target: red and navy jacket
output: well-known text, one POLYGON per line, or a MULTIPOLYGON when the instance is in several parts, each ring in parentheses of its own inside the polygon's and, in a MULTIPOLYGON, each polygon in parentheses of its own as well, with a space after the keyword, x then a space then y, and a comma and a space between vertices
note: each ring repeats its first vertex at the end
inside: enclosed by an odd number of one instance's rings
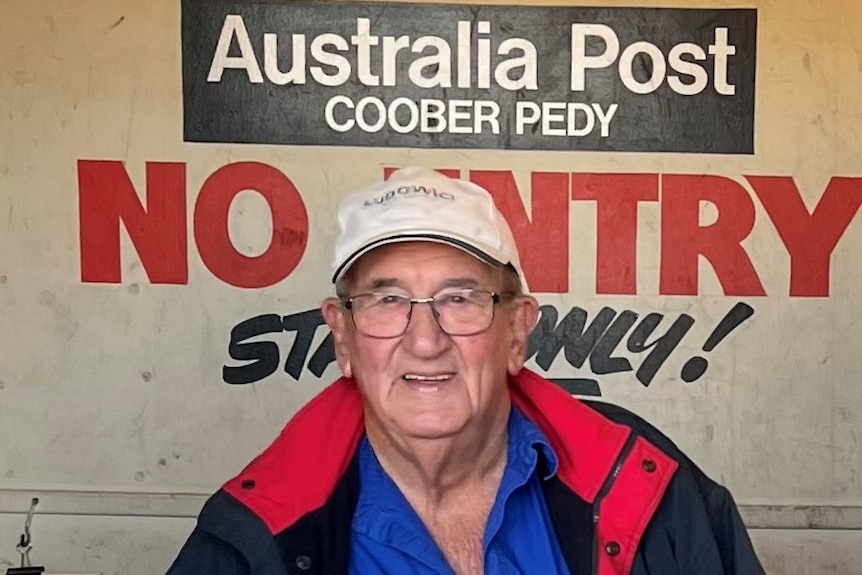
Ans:
MULTIPOLYGON (((612 404, 582 402, 526 368, 509 382, 512 402, 546 434, 559 460, 558 474, 542 484, 552 523, 571 575, 757 575, 764 574, 729 492, 705 476, 670 440, 637 416, 612 404)), ((289 421, 277 440, 206 502, 195 528, 167 575, 348 575, 352 519, 359 493, 357 446, 364 431, 362 400, 353 380, 342 378, 325 389, 289 421)))

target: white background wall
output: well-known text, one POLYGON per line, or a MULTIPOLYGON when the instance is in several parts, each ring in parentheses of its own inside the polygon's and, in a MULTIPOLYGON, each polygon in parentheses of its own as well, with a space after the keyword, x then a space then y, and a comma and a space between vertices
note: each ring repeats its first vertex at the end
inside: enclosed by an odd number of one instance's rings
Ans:
MULTIPOLYGON (((268 443, 292 413, 337 375, 333 365, 318 379, 306 371, 297 382, 281 371, 252 386, 227 386, 221 379, 230 329, 240 321, 262 313, 288 314, 313 308, 330 290, 327 280, 334 203, 350 188, 381 178, 383 167, 413 164, 468 169, 513 171, 528 207, 531 172, 628 172, 710 174, 731 178, 747 189, 756 208, 756 224, 744 245, 768 295, 755 298, 725 296, 708 263, 702 261, 698 298, 658 295, 659 205, 641 207, 638 243, 638 296, 608 296, 595 294, 595 210, 585 203, 570 205, 570 294, 538 294, 542 303, 566 311, 578 305, 594 314, 602 307, 696 317, 695 327, 648 388, 628 373, 599 377, 604 398, 630 407, 660 426, 712 476, 728 485, 740 503, 758 549, 770 574, 858 573, 862 558, 862 396, 859 357, 862 275, 862 217, 857 213, 832 254, 829 297, 801 298, 788 296, 790 258, 744 175, 792 176, 809 210, 814 208, 832 176, 862 177, 862 39, 857 31, 862 9, 856 2, 752 1, 759 14, 755 155, 741 156, 336 148, 188 144, 183 142, 179 3, 165 0, 147 2, 46 0, 38 3, 4 3, 0 23, 0 491, 0 566, 17 564, 16 543, 31 496, 42 499, 33 526, 34 560, 54 570, 139 575, 164 571, 189 532, 203 499, 268 443), (279 169, 298 187, 309 214, 309 245, 298 268, 284 281, 262 290, 237 289, 216 279, 200 261, 192 236, 191 215, 200 186, 214 170, 236 161, 261 161, 279 169), (189 229, 189 279, 186 285, 152 285, 124 231, 121 283, 95 284, 81 282, 77 161, 84 159, 121 160, 140 197, 146 193, 145 162, 185 162, 189 229), (714 350, 705 377, 687 385, 678 372, 736 301, 750 303, 756 313, 714 350)), ((253 194, 243 194, 232 209, 231 230, 235 245, 251 255, 265 249, 271 238, 266 204, 253 194)), ((555 377, 593 377, 587 365, 577 372, 559 357, 548 373, 555 377)), ((638 2, 643 6, 734 7, 738 2, 698 2, 638 2)), ((279 335, 283 362, 293 336, 279 335)), ((321 328, 312 345, 313 351, 326 335, 321 328)), ((602 5, 631 5, 607 0, 602 5)))

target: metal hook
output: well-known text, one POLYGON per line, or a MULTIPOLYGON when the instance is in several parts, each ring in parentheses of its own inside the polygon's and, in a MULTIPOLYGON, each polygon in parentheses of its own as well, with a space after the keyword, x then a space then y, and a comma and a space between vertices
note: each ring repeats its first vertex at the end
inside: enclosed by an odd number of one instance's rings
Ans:
POLYGON ((17 551, 21 554, 21 567, 30 567, 31 563, 29 555, 30 550, 32 549, 30 528, 36 507, 39 502, 39 498, 33 498, 25 521, 24 531, 21 535, 19 543, 16 547, 17 551))

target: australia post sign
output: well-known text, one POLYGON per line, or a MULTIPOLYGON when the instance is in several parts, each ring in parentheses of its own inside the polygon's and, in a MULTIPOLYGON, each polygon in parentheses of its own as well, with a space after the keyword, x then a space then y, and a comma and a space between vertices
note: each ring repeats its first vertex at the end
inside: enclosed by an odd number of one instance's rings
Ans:
POLYGON ((549 7, 332 2, 261 2, 182 0, 184 138, 190 142, 210 142, 348 146, 683 152, 753 154, 756 41, 756 11, 752 9, 680 9, 549 7))

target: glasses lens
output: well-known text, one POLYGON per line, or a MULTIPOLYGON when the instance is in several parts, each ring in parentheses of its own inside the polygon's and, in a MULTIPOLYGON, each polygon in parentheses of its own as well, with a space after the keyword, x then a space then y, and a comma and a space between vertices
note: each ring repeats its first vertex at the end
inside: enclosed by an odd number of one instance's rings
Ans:
POLYGON ((405 296, 394 294, 373 293, 356 296, 351 299, 351 309, 355 325, 360 332, 373 337, 395 337, 402 334, 407 326, 411 306, 409 298, 405 296))
POLYGON ((437 313, 437 320, 442 330, 451 335, 471 335, 487 329, 493 321, 494 309, 494 300, 491 292, 481 290, 463 289, 442 292, 434 296, 434 307, 437 313))

